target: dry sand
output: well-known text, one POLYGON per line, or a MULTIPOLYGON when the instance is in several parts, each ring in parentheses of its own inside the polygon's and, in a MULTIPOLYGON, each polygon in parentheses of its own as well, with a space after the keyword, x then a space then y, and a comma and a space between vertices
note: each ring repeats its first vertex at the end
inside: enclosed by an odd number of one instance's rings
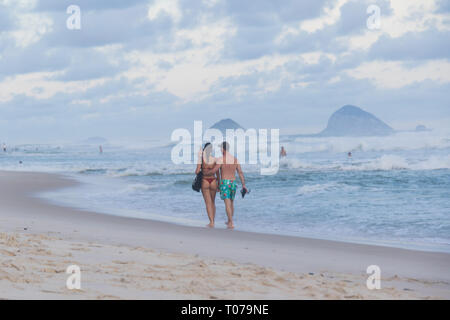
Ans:
POLYGON ((75 182, 61 176, 39 173, 0 172, 0 298, 9 299, 378 299, 429 299, 450 297, 450 254, 418 251, 331 241, 233 231, 181 226, 167 223, 106 215, 53 205, 32 196, 38 192, 57 188, 75 186, 75 182), (81 267, 81 290, 68 290, 65 283, 69 275, 65 273, 67 266, 76 264, 81 267), (366 267, 375 264, 381 268, 381 290, 367 290, 366 267))

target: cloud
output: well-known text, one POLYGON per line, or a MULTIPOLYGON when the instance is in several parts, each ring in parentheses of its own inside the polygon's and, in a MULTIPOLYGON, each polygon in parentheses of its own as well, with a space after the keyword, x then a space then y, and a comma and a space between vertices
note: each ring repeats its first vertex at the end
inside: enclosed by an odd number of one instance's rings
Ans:
POLYGON ((447 60, 435 60, 416 65, 407 64, 403 62, 395 61, 380 61, 366 62, 356 68, 347 71, 347 74, 357 79, 370 79, 377 87, 384 88, 399 88, 416 83, 427 81, 433 81, 441 84, 450 82, 450 62, 447 60))
POLYGON ((6 76, 9 75, 15 75, 38 72, 51 71, 56 71, 67 66, 70 60, 70 55, 62 50, 56 49, 50 49, 38 43, 30 46, 24 49, 18 49, 11 46, 3 50, 0 62, 0 75, 6 76))
POLYGON ((135 6, 139 4, 147 4, 150 2, 147 0, 129 0, 125 1, 121 0, 79 0, 75 1, 71 0, 38 0, 34 9, 36 11, 59 11, 65 13, 66 9, 71 5, 78 5, 82 11, 97 11, 115 9, 122 9, 129 8, 135 6))
POLYGON ((228 1, 223 1, 225 13, 229 16, 240 26, 258 26, 271 24, 297 22, 318 15, 322 9, 323 5, 327 3, 327 0, 309 1, 286 0, 282 4, 268 0, 252 1, 247 1, 243 2, 238 0, 230 0, 228 1))
POLYGON ((10 13, 7 9, 6 6, 0 3, 0 33, 11 30, 14 26, 14 21, 10 13))
POLYGON ((155 20, 161 15, 166 15, 170 16, 175 23, 179 22, 183 16, 182 12, 179 7, 177 0, 156 0, 149 8, 147 13, 149 20, 155 20))
POLYGON ((52 13, 51 15, 54 25, 52 32, 47 33, 42 41, 48 46, 52 47, 56 46, 77 47, 95 47, 116 44, 120 44, 124 46, 131 46, 137 42, 142 42, 148 47, 154 47, 158 46, 159 42, 166 42, 171 40, 172 26, 173 25, 171 19, 165 16, 161 16, 154 20, 150 21, 147 16, 147 6, 142 5, 121 9, 115 9, 81 13, 81 30, 69 30, 66 26, 66 21, 69 16, 64 13, 52 13))
POLYGON ((450 11, 450 2, 446 0, 438 0, 436 4, 436 11, 434 12, 441 13, 449 13, 450 11))
POLYGON ((383 36, 371 47, 369 57, 373 59, 396 60, 404 60, 441 59, 450 59, 450 31, 440 31, 433 29, 422 32, 410 32, 405 34, 398 38, 393 38, 387 35, 383 36))
POLYGON ((240 1, 227 1, 225 11, 232 21, 236 29, 235 35, 226 41, 223 55, 227 58, 240 60, 255 59, 277 52, 277 39, 287 25, 299 23, 303 19, 313 17, 320 12, 325 1, 290 1, 284 2, 282 6, 272 1, 265 0, 256 2, 248 1, 244 4, 240 1))
MULTIPOLYGON (((99 78, 105 78, 113 77, 123 71, 128 70, 129 64, 120 57, 115 57, 98 50, 80 49, 82 50, 77 50, 71 54, 70 64, 62 73, 55 75, 54 80, 65 81, 74 81, 87 80, 99 78)), ((108 49, 112 51, 112 48, 108 49)))

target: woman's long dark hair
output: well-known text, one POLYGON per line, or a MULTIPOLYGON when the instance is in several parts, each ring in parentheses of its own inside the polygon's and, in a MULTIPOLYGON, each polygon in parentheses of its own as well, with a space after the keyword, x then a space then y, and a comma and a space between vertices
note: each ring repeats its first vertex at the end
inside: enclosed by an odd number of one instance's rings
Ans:
POLYGON ((206 143, 205 144, 203 148, 203 151, 210 145, 212 144, 209 142, 208 142, 206 143))
MULTIPOLYGON (((206 149, 207 148, 211 146, 212 148, 212 144, 209 142, 205 143, 205 144, 203 148, 203 153, 206 149)), ((211 157, 211 151, 210 151, 206 153, 206 158, 208 162, 209 160, 210 155, 211 157)), ((203 158, 203 155, 202 156, 203 158)))

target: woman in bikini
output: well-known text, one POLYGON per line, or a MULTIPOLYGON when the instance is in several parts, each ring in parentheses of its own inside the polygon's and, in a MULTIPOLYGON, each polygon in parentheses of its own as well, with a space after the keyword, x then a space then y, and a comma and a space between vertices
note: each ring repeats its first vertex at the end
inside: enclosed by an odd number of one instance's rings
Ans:
MULTIPOLYGON (((213 229, 214 225, 216 211, 215 200, 217 189, 219 177, 219 172, 207 175, 204 170, 202 185, 201 189, 205 203, 208 216, 210 222, 207 226, 213 229)), ((217 159, 212 156, 212 146, 209 142, 204 145, 204 149, 199 151, 199 159, 195 173, 198 174, 202 170, 207 169, 209 170, 215 167, 217 163, 217 159)))

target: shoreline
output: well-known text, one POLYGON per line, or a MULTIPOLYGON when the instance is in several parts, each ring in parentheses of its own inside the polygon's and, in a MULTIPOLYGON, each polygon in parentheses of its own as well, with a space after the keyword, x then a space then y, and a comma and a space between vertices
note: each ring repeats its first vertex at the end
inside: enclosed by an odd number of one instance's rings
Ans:
MULTIPOLYGON (((269 274, 273 272, 274 276, 289 282, 289 278, 308 276, 312 279, 298 278, 298 282, 311 281, 308 290, 316 291, 315 296, 290 295, 289 290, 277 288, 275 297, 291 298, 365 298, 385 294, 384 298, 424 298, 429 297, 450 298, 450 254, 334 241, 221 229, 211 229, 187 226, 145 219, 122 217, 55 205, 36 197, 37 193, 76 185, 77 182, 60 175, 43 173, 0 171, 0 231, 6 240, 10 237, 25 238, 32 242, 37 237, 51 237, 52 241, 45 239, 47 247, 68 245, 73 242, 95 245, 106 249, 96 249, 99 257, 86 259, 86 263, 100 259, 106 264, 115 259, 100 253, 118 249, 126 251, 130 261, 134 261, 137 248, 168 256, 166 260, 172 255, 181 255, 186 259, 198 260, 207 266, 218 265, 223 268, 260 268, 269 274), (330 275, 329 282, 345 279, 358 284, 354 294, 339 294, 326 297, 327 284, 314 287, 315 281, 323 280, 323 274, 330 275), (366 270, 369 265, 379 265, 381 270, 382 283, 387 282, 396 292, 369 291, 364 284, 367 278, 366 270), (288 273, 287 279, 276 273, 288 273)), ((130 285, 117 298, 135 298, 134 293, 137 289, 130 285)), ((258 295, 249 282, 247 298, 264 298, 271 295, 258 295)), ((10 291, 4 292, 0 288, 0 298, 16 298, 10 291)), ((73 294, 62 291, 55 295, 59 298, 74 298, 73 294)), ((224 298, 228 297, 226 289, 223 296, 214 292, 213 297, 224 298)), ((148 291, 145 296, 151 299, 153 291, 148 291)), ((65 274, 55 273, 62 278, 66 278, 65 274)), ((2 243, 0 249, 9 251, 2 243)), ((198 298, 196 293, 186 297, 198 298)), ((0 285, 4 283, 0 272, 0 285)), ((178 292, 181 299, 187 296, 178 292)), ((241 274, 240 281, 247 280, 241 274)), ((167 297, 174 298, 173 291, 167 297)), ((63 282, 58 287, 65 287, 63 282)), ((187 279, 196 278, 191 275, 187 279)))

